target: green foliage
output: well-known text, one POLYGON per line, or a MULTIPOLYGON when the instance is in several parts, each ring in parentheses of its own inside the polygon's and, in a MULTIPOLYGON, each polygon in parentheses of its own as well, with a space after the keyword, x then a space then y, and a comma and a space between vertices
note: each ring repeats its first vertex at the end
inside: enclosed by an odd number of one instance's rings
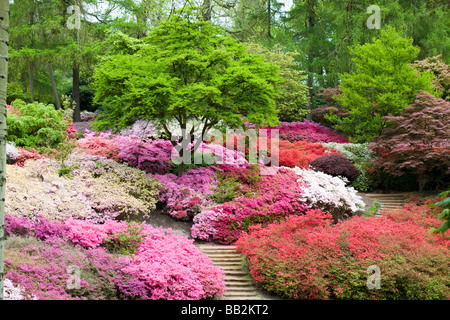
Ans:
POLYGON ((93 124, 100 129, 109 128, 124 128, 138 118, 150 120, 156 118, 161 121, 176 119, 182 128, 190 120, 200 120, 208 130, 222 119, 226 125, 236 127, 246 121, 259 124, 276 122, 275 98, 278 93, 276 85, 280 81, 276 66, 264 62, 261 56, 247 53, 245 45, 224 34, 221 29, 204 21, 191 21, 175 15, 170 19, 152 30, 148 37, 142 39, 142 44, 131 54, 122 53, 109 56, 101 66, 96 70, 95 77, 96 94, 95 101, 102 104, 104 110, 93 124))
POLYGON ((295 51, 290 52, 280 45, 276 44, 270 49, 265 48, 253 42, 248 44, 248 52, 262 55, 265 61, 279 67, 279 74, 283 80, 279 85, 281 92, 280 96, 276 100, 278 114, 280 121, 292 122, 293 121, 301 121, 308 112, 307 108, 309 103, 308 94, 308 88, 305 83, 306 77, 303 71, 295 69, 296 64, 294 59, 301 54, 295 51))
POLYGON ((136 254, 137 249, 139 245, 147 235, 142 232, 144 228, 143 225, 133 221, 127 221, 127 229, 123 230, 116 234, 110 234, 105 240, 105 245, 106 249, 112 253, 127 255, 132 255, 136 254))
POLYGON ((12 112, 8 112, 7 123, 8 131, 7 140, 15 142, 16 146, 32 148, 57 148, 64 140, 66 136, 65 131, 69 125, 64 119, 62 110, 55 110, 53 105, 46 105, 42 103, 34 102, 28 104, 21 100, 16 100, 11 103, 19 112, 20 116, 12 112))
POLYGON ((403 109, 413 102, 416 94, 421 90, 436 94, 431 82, 432 74, 425 72, 418 75, 410 63, 419 54, 419 48, 413 46, 411 39, 401 37, 394 29, 389 27, 381 30, 380 36, 376 38, 370 43, 359 45, 352 49, 354 68, 352 74, 343 74, 341 86, 342 94, 335 98, 349 115, 342 117, 332 114, 324 117, 335 124, 336 129, 350 136, 353 142, 366 142, 379 135, 387 125, 386 120, 382 118, 390 114, 399 115, 403 109))
POLYGON ((373 216, 377 214, 380 208, 380 204, 379 201, 376 201, 373 206, 368 208, 364 214, 365 217, 368 217, 373 216))
POLYGON ((231 201, 242 193, 241 190, 241 184, 236 177, 230 176, 225 174, 221 172, 216 173, 218 181, 217 186, 213 189, 214 193, 210 197, 217 203, 223 203, 231 201))
POLYGON ((19 99, 29 103, 30 101, 31 103, 31 97, 29 93, 24 93, 23 86, 18 82, 9 82, 7 86, 7 97, 6 101, 9 105, 13 100, 19 99))
POLYGON ((444 220, 444 223, 438 228, 433 231, 434 233, 438 233, 440 232, 445 233, 449 228, 450 230, 450 198, 449 196, 450 192, 450 188, 449 190, 443 192, 438 195, 443 200, 429 205, 429 207, 433 207, 436 209, 442 210, 439 216, 439 219, 444 220))

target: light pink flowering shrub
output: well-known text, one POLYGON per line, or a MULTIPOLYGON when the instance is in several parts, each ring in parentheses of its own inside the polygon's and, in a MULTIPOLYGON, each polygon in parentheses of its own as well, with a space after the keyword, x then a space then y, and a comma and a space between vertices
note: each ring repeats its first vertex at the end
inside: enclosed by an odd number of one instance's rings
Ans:
MULTIPOLYGON (((156 299, 183 300, 190 299, 203 299, 217 295, 221 296, 225 292, 224 273, 219 267, 214 266, 209 258, 201 253, 199 249, 193 245, 192 240, 172 234, 170 229, 154 228, 143 223, 142 232, 146 235, 144 239, 139 245, 136 253, 131 259, 131 263, 123 271, 127 273, 138 275, 144 281, 149 292, 149 299, 156 299)), ((71 219, 65 222, 70 229, 68 236, 71 241, 88 248, 95 248, 105 243, 105 239, 112 234, 116 234, 127 228, 126 222, 108 221, 100 226, 87 221, 78 221, 71 219)))

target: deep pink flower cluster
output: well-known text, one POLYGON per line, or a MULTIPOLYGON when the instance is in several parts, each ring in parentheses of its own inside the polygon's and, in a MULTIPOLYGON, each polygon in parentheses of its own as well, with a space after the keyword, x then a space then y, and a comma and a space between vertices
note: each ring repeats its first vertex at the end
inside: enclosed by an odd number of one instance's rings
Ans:
POLYGON ((204 211, 194 218, 194 224, 191 230, 192 236, 203 240, 215 240, 222 243, 229 244, 235 242, 243 232, 246 232, 251 225, 258 224, 265 225, 281 219, 292 214, 303 214, 307 209, 306 205, 299 201, 302 193, 300 183, 297 176, 289 170, 284 169, 280 169, 276 175, 262 176, 258 183, 253 186, 254 194, 238 198, 234 200, 204 211))
POLYGON ((55 221, 50 221, 42 217, 38 217, 35 219, 31 219, 8 214, 5 214, 5 232, 7 236, 11 234, 32 237, 36 238, 40 240, 44 240, 51 237, 64 237, 69 229, 65 226, 63 222, 55 221))
POLYGON ((217 182, 215 171, 218 170, 216 166, 209 166, 195 169, 189 169, 180 177, 170 173, 165 175, 157 174, 149 175, 159 180, 163 186, 159 199, 159 201, 166 204, 166 209, 169 214, 175 218, 180 219, 187 219, 194 216, 204 208, 213 205, 209 197, 217 182))
POLYGON ((312 121, 305 120, 302 122, 294 122, 290 123, 286 122, 281 122, 280 126, 276 127, 268 128, 268 136, 270 136, 270 129, 279 129, 280 140, 287 140, 291 142, 301 141, 305 141, 313 143, 326 142, 348 143, 349 141, 347 137, 341 136, 330 130, 330 129, 312 121))
POLYGON ((28 219, 7 216, 6 223, 7 235, 15 234, 32 236, 41 239, 19 248, 11 247, 6 250, 6 275, 16 286, 20 285, 24 290, 24 295, 29 298, 62 300, 70 299, 207 299, 215 295, 222 296, 226 289, 224 282, 225 273, 194 245, 192 240, 173 234, 170 229, 154 228, 144 223, 139 225, 142 238, 134 256, 113 255, 104 248, 106 240, 122 232, 128 232, 129 225, 125 222, 109 220, 102 224, 96 224, 88 220, 80 220, 68 219, 65 223, 49 221, 42 219, 34 221, 28 219), (79 268, 81 272, 80 287, 74 289, 67 286, 71 278, 67 268, 72 266, 79 268))

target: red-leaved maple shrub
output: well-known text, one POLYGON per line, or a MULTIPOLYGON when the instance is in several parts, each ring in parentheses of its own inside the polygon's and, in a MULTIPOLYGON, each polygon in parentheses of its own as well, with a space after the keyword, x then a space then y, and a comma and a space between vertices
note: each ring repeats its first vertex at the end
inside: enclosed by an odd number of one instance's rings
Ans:
POLYGON ((347 158, 339 154, 332 154, 319 157, 309 163, 310 167, 316 171, 324 172, 333 176, 341 176, 346 177, 350 181, 355 180, 360 174, 358 170, 354 164, 347 158))
POLYGON ((401 115, 383 117, 390 124, 374 142, 370 147, 378 156, 373 162, 375 166, 380 168, 392 176, 400 176, 411 175, 416 177, 420 192, 426 184, 431 182, 444 184, 450 180, 450 102, 434 97, 427 93, 416 94, 416 99, 411 106, 405 108, 401 115))

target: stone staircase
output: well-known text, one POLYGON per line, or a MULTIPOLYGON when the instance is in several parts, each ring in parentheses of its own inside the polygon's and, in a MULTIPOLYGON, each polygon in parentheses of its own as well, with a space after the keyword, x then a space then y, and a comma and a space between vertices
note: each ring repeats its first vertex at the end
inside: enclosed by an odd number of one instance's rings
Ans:
POLYGON ((397 208, 402 207, 407 198, 410 193, 401 193, 383 194, 379 194, 367 193, 364 195, 371 198, 375 201, 378 201, 380 204, 380 208, 378 212, 378 216, 380 213, 381 215, 384 210, 389 209, 393 209, 397 208))
POLYGON ((200 244, 196 246, 213 261, 213 263, 223 269, 225 273, 225 282, 227 289, 226 293, 222 299, 227 300, 257 300, 266 299, 260 294, 259 294, 253 281, 250 275, 243 265, 241 256, 236 250, 236 246, 227 245, 200 244))

